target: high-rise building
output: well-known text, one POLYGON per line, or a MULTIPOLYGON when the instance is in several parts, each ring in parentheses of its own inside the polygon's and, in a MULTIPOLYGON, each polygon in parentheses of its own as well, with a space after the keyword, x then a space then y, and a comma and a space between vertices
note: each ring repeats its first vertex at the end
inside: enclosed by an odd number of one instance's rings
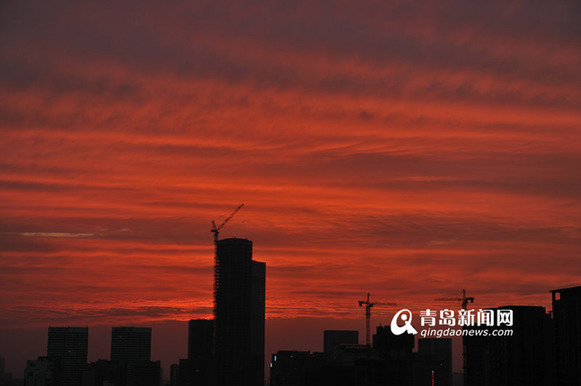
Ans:
POLYGON ((159 367, 156 363, 150 362, 151 358, 151 328, 145 327, 112 327, 111 355, 111 361, 122 369, 127 386, 139 386, 138 377, 145 369, 156 371, 156 366, 159 367))
POLYGON ((245 239, 230 238, 218 241, 216 253, 215 280, 214 296, 215 300, 215 336, 216 385, 221 386, 264 386, 264 332, 265 310, 265 263, 252 261, 252 242, 245 239))
POLYGON ((151 357, 151 328, 145 327, 113 327, 112 330, 111 353, 111 361, 122 362, 127 362, 150 361, 151 357))
POLYGON ((58 365, 58 375, 55 380, 57 385, 68 386, 78 386, 81 382, 81 377, 83 370, 87 364, 88 340, 88 327, 49 327, 48 336, 48 341, 47 356, 50 360, 54 360, 58 365))
POLYGON ((581 286, 569 288, 552 290, 552 301, 555 339, 555 348, 557 373, 555 385, 577 385, 581 384, 581 286))

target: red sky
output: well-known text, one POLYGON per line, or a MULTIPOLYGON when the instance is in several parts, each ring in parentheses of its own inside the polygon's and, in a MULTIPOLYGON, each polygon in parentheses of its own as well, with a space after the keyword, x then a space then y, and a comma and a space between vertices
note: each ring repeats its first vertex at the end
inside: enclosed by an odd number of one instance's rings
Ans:
MULTIPOLYGON (((210 220, 225 218, 239 203, 246 203, 221 234, 253 239, 255 259, 267 262, 267 350, 295 348, 273 346, 283 330, 296 337, 297 348, 321 349, 321 342, 311 343, 314 329, 364 321, 356 302, 370 291, 377 302, 393 302, 412 308, 444 306, 433 301, 434 297, 457 296, 466 287, 480 305, 527 304, 550 306, 548 290, 581 284, 581 247, 581 6, 575 1, 398 2, 348 1, 241 2, 141 1, 85 3, 8 0, 0 4, 0 303, 0 356, 11 357, 11 331, 44 331, 48 325, 106 325, 167 323, 211 316, 213 255, 210 220)), ((373 324, 387 323, 393 310, 377 308, 373 324)), ((34 355, 45 355, 43 341, 34 355)))

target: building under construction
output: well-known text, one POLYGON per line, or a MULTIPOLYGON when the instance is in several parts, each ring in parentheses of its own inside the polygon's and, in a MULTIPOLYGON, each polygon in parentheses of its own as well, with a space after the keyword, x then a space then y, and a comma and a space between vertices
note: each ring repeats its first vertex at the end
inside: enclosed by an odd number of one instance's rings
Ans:
POLYGON ((216 382, 217 386, 264 386, 264 338, 265 316, 265 263, 252 260, 252 241, 245 239, 230 238, 216 241, 215 286, 214 290, 215 302, 214 314, 215 320, 215 340, 216 382))

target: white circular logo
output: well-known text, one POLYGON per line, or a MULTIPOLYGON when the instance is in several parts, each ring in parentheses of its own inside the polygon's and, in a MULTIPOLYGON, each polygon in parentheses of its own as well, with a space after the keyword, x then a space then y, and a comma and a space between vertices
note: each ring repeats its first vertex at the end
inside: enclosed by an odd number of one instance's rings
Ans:
POLYGON ((409 334, 417 334, 417 332, 411 324, 412 314, 410 310, 406 309, 403 309, 398 312, 395 315, 392 319, 390 327, 391 331, 394 335, 400 335, 406 332, 409 334), (398 325, 398 320, 400 317, 404 323, 403 327, 398 325))

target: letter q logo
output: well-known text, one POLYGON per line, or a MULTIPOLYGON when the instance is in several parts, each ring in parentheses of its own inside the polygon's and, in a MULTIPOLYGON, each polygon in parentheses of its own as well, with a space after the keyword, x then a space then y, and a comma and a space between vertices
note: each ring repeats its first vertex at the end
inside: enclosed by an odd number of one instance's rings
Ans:
POLYGON ((409 334, 417 334, 417 332, 411 324, 412 314, 410 310, 406 309, 403 309, 398 312, 395 315, 392 319, 390 327, 393 334, 397 336, 402 334, 406 332, 409 334), (398 325, 398 320, 400 317, 404 323, 403 327, 398 325))

